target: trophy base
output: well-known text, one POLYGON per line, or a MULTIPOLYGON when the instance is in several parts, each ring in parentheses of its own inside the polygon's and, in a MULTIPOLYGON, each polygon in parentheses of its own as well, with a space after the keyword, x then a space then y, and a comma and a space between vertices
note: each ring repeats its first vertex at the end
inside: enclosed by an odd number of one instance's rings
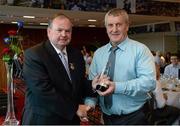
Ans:
POLYGON ((7 119, 9 120, 5 120, 2 125, 5 126, 18 126, 19 125, 19 121, 15 119, 7 119))
POLYGON ((106 91, 108 88, 108 86, 104 84, 99 84, 96 86, 96 90, 98 90, 102 92, 106 91))

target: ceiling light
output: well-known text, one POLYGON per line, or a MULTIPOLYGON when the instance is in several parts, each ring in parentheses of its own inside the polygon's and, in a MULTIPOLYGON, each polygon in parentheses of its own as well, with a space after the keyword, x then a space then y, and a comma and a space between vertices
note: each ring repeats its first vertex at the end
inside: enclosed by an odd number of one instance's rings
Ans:
POLYGON ((14 22, 10 22, 13 24, 17 24, 17 22, 13 21, 14 22))
POLYGON ((96 27, 96 25, 88 25, 88 27, 96 27))
POLYGON ((35 16, 23 16, 23 18, 35 18, 35 16))
POLYGON ((98 20, 92 19, 88 19, 89 22, 96 22, 98 20))
POLYGON ((48 23, 40 23, 40 25, 48 25, 48 23))

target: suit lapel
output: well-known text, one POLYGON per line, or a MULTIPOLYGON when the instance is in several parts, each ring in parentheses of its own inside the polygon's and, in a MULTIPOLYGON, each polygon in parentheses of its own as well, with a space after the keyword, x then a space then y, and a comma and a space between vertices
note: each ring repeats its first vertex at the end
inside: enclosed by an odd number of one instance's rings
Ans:
POLYGON ((66 52, 67 50, 68 59, 68 63, 71 76, 72 81, 73 89, 75 89, 75 83, 74 83, 76 79, 75 77, 75 73, 78 74, 74 71, 76 71, 76 63, 74 59, 75 58, 76 58, 73 54, 72 49, 68 46, 67 45, 66 52))
POLYGON ((71 83, 71 82, 66 71, 64 66, 59 56, 53 47, 48 40, 45 44, 45 48, 47 49, 48 53, 50 56, 49 57, 52 61, 54 64, 51 64, 55 66, 53 67, 55 67, 60 70, 58 71, 61 73, 59 73, 62 77, 63 75, 65 79, 71 83))

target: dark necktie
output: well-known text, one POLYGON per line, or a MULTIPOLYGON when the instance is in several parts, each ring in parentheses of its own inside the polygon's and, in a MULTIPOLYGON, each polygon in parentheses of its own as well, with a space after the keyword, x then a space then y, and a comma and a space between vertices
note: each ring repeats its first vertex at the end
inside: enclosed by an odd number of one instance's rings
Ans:
MULTIPOLYGON (((106 69, 109 70, 107 74, 110 78, 111 81, 113 81, 114 73, 115 64, 116 54, 116 50, 119 48, 116 46, 111 48, 111 52, 109 56, 108 63, 107 61, 106 69)), ((104 99, 104 104, 107 109, 111 108, 112 104, 112 95, 107 95, 109 96, 105 96, 104 99)))

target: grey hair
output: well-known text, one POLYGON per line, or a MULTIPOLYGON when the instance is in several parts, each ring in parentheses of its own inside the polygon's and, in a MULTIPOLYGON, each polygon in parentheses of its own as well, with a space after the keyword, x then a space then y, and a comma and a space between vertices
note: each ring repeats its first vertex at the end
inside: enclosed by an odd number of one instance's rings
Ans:
POLYGON ((112 16, 110 15, 115 16, 119 16, 120 15, 124 17, 126 23, 129 24, 129 17, 126 11, 122 9, 118 8, 114 8, 110 10, 106 13, 105 18, 105 27, 107 24, 107 20, 108 16, 112 16))

